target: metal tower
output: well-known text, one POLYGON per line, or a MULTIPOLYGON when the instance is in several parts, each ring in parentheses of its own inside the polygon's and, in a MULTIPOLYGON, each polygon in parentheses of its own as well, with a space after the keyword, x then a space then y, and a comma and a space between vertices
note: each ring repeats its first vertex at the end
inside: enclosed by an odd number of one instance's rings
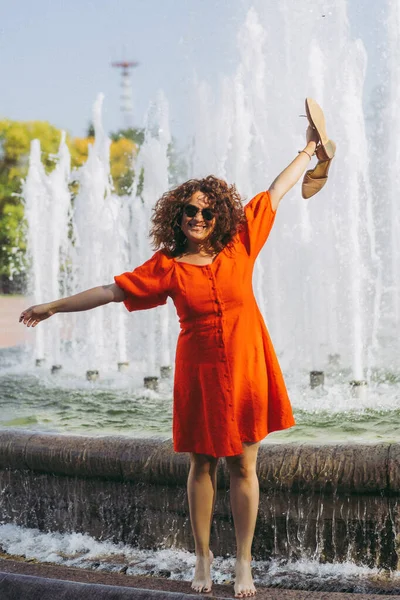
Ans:
POLYGON ((122 80, 121 83, 121 94, 120 99, 121 103, 120 107, 123 117, 124 128, 129 128, 133 127, 133 100, 132 93, 131 70, 140 64, 135 61, 120 61, 111 63, 112 67, 121 69, 122 80))

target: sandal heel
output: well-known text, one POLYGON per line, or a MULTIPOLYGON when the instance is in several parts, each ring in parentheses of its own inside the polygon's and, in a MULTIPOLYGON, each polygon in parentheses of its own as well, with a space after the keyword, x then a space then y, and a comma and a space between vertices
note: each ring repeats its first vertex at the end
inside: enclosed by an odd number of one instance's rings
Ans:
POLYGON ((325 144, 321 145, 316 148, 316 154, 318 159, 321 160, 332 160, 335 155, 336 151, 336 145, 332 140, 328 140, 325 144))

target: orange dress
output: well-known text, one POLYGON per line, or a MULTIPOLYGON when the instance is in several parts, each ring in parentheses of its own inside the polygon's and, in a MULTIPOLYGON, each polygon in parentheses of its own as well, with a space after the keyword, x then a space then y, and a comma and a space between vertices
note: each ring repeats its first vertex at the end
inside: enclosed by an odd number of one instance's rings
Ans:
POLYGON ((275 218, 268 192, 263 192, 251 200, 245 207, 247 226, 235 237, 233 246, 222 250, 210 265, 200 266, 177 261, 162 251, 158 251, 145 263, 134 270, 115 277, 116 284, 127 292, 125 304, 129 311, 147 309, 166 303, 168 295, 172 298, 179 316, 181 329, 177 344, 174 387, 173 431, 174 449, 178 452, 194 452, 218 457, 242 454, 242 442, 259 442, 270 432, 292 427, 295 423, 285 385, 275 352, 253 293, 252 278, 255 259, 266 241, 275 218))

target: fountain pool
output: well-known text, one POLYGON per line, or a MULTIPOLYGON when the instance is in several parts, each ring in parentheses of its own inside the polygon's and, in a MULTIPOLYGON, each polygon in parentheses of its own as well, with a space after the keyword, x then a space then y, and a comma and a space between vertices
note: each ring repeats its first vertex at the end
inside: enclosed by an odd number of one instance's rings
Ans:
MULTIPOLYGON (((148 371, 130 368, 122 374, 115 368, 104 372, 97 382, 86 381, 84 370, 63 368, 58 374, 52 374, 49 365, 39 367, 29 366, 31 355, 19 349, 2 349, 0 353, 0 428, 19 428, 64 433, 77 433, 94 435, 117 434, 132 437, 170 437, 172 425, 172 378, 160 380, 158 392, 143 388, 143 377, 148 371), (27 364, 21 375, 21 362, 27 364)), ((367 395, 362 398, 355 397, 348 384, 350 373, 337 366, 333 368, 326 364, 325 377, 325 386, 310 389, 308 372, 286 373, 286 381, 294 409, 297 427, 269 435, 263 443, 294 442, 353 442, 400 441, 400 382, 392 374, 381 371, 373 372, 367 395)))

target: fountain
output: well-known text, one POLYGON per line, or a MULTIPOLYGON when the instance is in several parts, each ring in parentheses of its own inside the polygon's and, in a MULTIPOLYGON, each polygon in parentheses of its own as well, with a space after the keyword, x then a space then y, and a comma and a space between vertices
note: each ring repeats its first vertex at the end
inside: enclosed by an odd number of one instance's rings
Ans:
MULTIPOLYGON (((374 369, 400 370, 399 353, 392 353, 389 365, 382 340, 390 326, 397 327, 396 309, 391 323, 382 311, 383 297, 399 295, 397 278, 383 282, 383 261, 396 262, 396 245, 382 247, 387 231, 376 229, 378 207, 369 177, 369 160, 362 101, 367 56, 361 42, 351 40, 346 13, 346 1, 342 0, 330 13, 330 30, 321 22, 299 52, 293 53, 289 40, 293 23, 301 22, 309 33, 309 11, 301 6, 289 14, 284 7, 273 7, 273 18, 265 19, 251 8, 239 34, 240 64, 231 79, 224 78, 220 90, 211 90, 205 81, 198 84, 190 176, 203 176, 211 172, 236 183, 240 192, 248 198, 266 187, 304 140, 304 121, 280 125, 299 113, 306 94, 317 97, 323 103, 339 149, 330 183, 316 199, 303 203, 297 189, 289 194, 279 209, 276 226, 257 266, 253 285, 285 370, 323 370, 328 354, 339 355, 356 380, 370 380, 374 369), (281 65, 270 60, 272 49, 280 45, 286 48, 287 73, 282 74, 281 65), (278 42, 274 24, 284 18, 284 37, 278 42), (327 35, 337 41, 325 56, 324 44, 327 35), (279 89, 272 83, 282 78, 279 89)), ((47 177, 40 164, 37 142, 32 147, 30 169, 24 191, 30 235, 28 242, 32 258, 32 287, 37 301, 61 294, 59 290, 73 292, 113 280, 113 275, 145 261, 152 253, 147 234, 153 203, 170 185, 168 150, 170 140, 167 99, 160 93, 146 115, 145 140, 135 164, 136 178, 130 196, 119 198, 112 194, 109 169, 109 143, 101 123, 101 96, 94 107, 95 142, 86 164, 71 177, 80 184, 72 210, 68 193, 68 158, 62 141, 56 171, 47 177), (45 234, 34 224, 47 220, 40 212, 46 211, 46 202, 59 212, 53 228, 45 234), (51 280, 47 275, 43 238, 51 245, 52 265, 51 280), (72 236, 65 236, 71 219, 72 236), (139 176, 145 174, 142 188, 139 176)), ((170 366, 178 330, 170 306, 128 317, 115 306, 98 309, 89 314, 64 318, 71 342, 69 353, 90 369, 122 362, 143 363, 149 375, 155 376, 160 366, 170 366)), ((36 340, 36 357, 50 356, 58 360, 64 351, 59 332, 43 333, 43 327, 36 340)))
POLYGON ((122 361, 124 362, 119 362, 117 363, 118 371, 121 372, 126 372, 129 368, 129 362, 127 361, 122 361))
MULTIPOLYGON (((49 297, 59 298, 61 290, 65 289, 65 281, 67 276, 66 259, 68 240, 68 221, 70 217, 71 199, 68 187, 70 172, 70 157, 63 132, 62 136, 55 169, 47 176, 41 161, 41 155, 40 144, 38 140, 33 141, 31 147, 29 173, 23 187, 23 193, 25 200, 25 217, 29 225, 28 230, 27 243, 30 250, 31 262, 30 274, 31 278, 31 289, 35 289, 35 299, 36 303, 44 302, 49 297)), ((54 362, 59 363, 61 358, 60 337, 60 321, 49 323, 49 327, 36 332, 36 359, 37 363, 47 357, 51 358, 54 362)))
MULTIPOLYGON (((381 182, 373 179, 362 100, 367 56, 361 41, 352 39, 345 0, 338 0, 322 20, 326 1, 292 5, 259 1, 249 11, 238 35, 239 63, 234 73, 212 88, 205 80, 195 84, 192 141, 188 162, 189 177, 199 177, 212 173, 234 182, 247 199, 267 187, 304 142, 305 121, 297 118, 306 96, 316 97, 327 113, 328 129, 338 146, 328 183, 318 196, 307 202, 301 199, 298 186, 282 201, 271 237, 261 253, 254 276, 254 288, 285 373, 298 424, 295 429, 269 436, 262 448, 259 474, 263 492, 255 553, 260 560, 308 558, 323 562, 345 561, 393 570, 398 568, 398 477, 400 428, 398 423, 400 370, 400 254, 398 238, 400 207, 396 200, 398 171, 389 168, 383 198, 381 182)), ((56 378, 38 388, 52 431, 126 433, 130 438, 80 438, 30 434, 11 437, 0 432, 0 468, 13 463, 14 475, 2 470, 3 483, 38 499, 43 485, 50 505, 59 507, 61 493, 64 510, 47 518, 38 502, 18 517, 19 525, 45 529, 51 524, 103 538, 150 547, 160 544, 190 547, 186 514, 182 516, 183 487, 187 469, 186 457, 173 454, 167 442, 141 439, 146 433, 164 437, 170 433, 173 356, 178 327, 172 304, 128 316, 121 305, 109 306, 85 314, 60 315, 35 330, 35 364, 63 365, 56 378), (79 513, 70 510, 72 497, 90 497, 95 517, 80 503, 79 513), (131 531, 117 515, 118 511, 139 528, 131 531), (129 513, 135 482, 141 483, 129 513), (143 515, 158 525, 151 532, 143 515), (159 495, 150 492, 157 484, 162 490, 159 495), (96 374, 87 383, 84 372, 96 374), (171 539, 170 527, 178 532, 171 539)), ((136 178, 130 194, 124 197, 114 196, 110 180, 109 143, 101 122, 102 96, 94 106, 95 141, 85 166, 71 174, 63 135, 54 172, 46 176, 41 164, 39 143, 32 143, 29 172, 24 188, 31 268, 31 290, 37 302, 113 281, 113 276, 144 262, 153 253, 147 235, 153 202, 172 184, 168 151, 171 140, 167 100, 161 92, 146 114, 145 140, 135 163, 136 178), (79 186, 72 204, 69 185, 72 180, 79 186)), ((396 110, 399 87, 397 63, 390 58, 387 103, 383 116, 390 125, 384 150, 387 163, 399 155, 400 118, 396 110)), ((226 474, 221 470, 221 497, 215 521, 218 550, 225 554, 231 542, 227 529, 226 474)), ((400 12, 395 1, 389 2, 388 34, 389 56, 398 57, 400 12)), ((18 511, 18 494, 0 504, 2 518, 9 521, 18 511)), ((20 394, 29 393, 32 377, 39 378, 27 363, 30 380, 18 379, 20 394)))

